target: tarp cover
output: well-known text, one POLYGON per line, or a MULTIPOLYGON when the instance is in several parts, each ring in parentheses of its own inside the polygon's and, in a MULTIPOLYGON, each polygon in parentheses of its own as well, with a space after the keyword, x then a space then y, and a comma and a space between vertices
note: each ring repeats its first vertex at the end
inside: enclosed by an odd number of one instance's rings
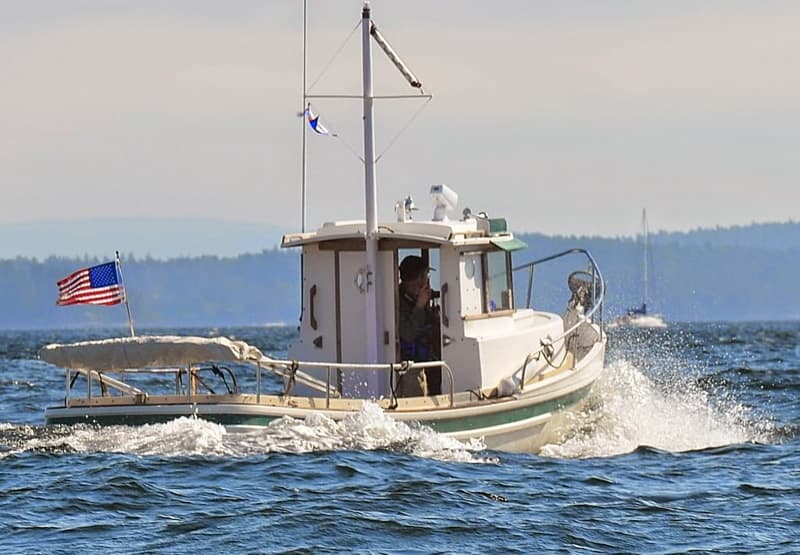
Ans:
POLYGON ((218 361, 222 362, 249 361, 254 362, 262 359, 262 354, 258 349, 240 341, 234 341, 224 337, 209 338, 186 336, 140 336, 88 341, 69 344, 51 344, 44 347, 39 351, 39 356, 42 360, 61 367, 74 369, 117 370, 151 367, 167 367, 184 366, 201 362, 218 361))

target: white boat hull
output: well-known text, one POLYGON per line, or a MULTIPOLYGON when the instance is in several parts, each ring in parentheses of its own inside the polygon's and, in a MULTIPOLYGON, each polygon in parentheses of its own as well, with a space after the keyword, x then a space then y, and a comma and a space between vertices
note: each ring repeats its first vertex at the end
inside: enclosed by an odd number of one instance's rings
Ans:
MULTIPOLYGON (((440 405, 416 410, 402 406, 395 409, 384 408, 397 421, 422 423, 445 435, 464 441, 480 438, 489 449, 518 452, 533 452, 556 437, 558 429, 552 425, 555 416, 582 403, 602 370, 606 341, 599 341, 574 369, 566 370, 547 380, 530 384, 522 391, 507 397, 457 404, 452 407, 440 405)), ((286 401, 270 402, 265 395, 261 402, 230 402, 223 396, 202 396, 195 402, 152 403, 133 400, 129 397, 100 398, 87 405, 49 408, 44 412, 47 424, 73 424, 77 423, 134 425, 163 422, 182 417, 196 417, 220 423, 234 431, 262 428, 283 417, 303 419, 316 412, 335 420, 341 420, 358 412, 360 404, 352 399, 348 409, 291 407, 286 401)))

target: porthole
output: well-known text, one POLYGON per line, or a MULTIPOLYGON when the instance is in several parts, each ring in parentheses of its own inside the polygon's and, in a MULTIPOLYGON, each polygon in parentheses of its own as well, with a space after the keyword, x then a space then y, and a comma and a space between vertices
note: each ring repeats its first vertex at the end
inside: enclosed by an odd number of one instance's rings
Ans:
POLYGON ((476 263, 474 258, 470 258, 465 261, 465 276, 470 279, 474 278, 475 272, 476 263))

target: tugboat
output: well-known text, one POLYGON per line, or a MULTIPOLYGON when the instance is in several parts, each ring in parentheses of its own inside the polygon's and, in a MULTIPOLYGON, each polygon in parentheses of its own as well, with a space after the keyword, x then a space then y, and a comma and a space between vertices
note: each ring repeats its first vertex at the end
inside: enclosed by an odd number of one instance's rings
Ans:
POLYGON ((285 235, 281 247, 302 249, 302 311, 297 339, 289 346, 287 361, 267 357, 252 346, 225 338, 155 336, 122 338, 43 347, 39 357, 67 370, 65 404, 45 410, 47 423, 139 424, 193 415, 239 429, 264 426, 281 417, 304 418, 318 412, 337 421, 359 412, 365 403, 374 403, 398 421, 414 421, 460 440, 482 439, 487 448, 510 451, 535 451, 557 433, 559 414, 583 402, 604 368, 606 337, 602 322, 605 282, 591 253, 578 247, 514 267, 511 258, 527 246, 512 234, 506 220, 466 210, 454 221, 449 214, 457 208, 458 195, 446 185, 432 185, 433 215, 429 220, 414 220, 415 206, 410 196, 395 204, 395 221, 378 223, 375 180, 371 42, 376 41, 414 86, 416 80, 377 31, 366 3, 362 12, 365 191, 366 207, 364 220, 327 222, 316 230, 285 235), (551 261, 573 256, 579 257, 579 269, 564 277, 564 315, 531 308, 534 270, 551 261), (282 376, 282 392, 263 392, 262 371, 272 371, 282 376), (405 333, 404 310, 419 311, 421 325, 412 338, 405 333), (527 280, 527 295, 514 295, 516 275, 527 280), (213 379, 225 384, 221 394, 208 384, 213 379), (152 377, 162 377, 165 387, 156 391, 152 377))

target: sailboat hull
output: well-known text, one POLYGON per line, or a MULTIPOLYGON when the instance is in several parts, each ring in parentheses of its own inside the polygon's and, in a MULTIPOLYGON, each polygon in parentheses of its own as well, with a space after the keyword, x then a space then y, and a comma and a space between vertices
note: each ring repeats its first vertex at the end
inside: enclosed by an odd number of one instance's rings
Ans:
POLYGON ((644 328, 666 328, 667 324, 660 315, 636 315, 625 319, 624 324, 631 327, 644 328))

